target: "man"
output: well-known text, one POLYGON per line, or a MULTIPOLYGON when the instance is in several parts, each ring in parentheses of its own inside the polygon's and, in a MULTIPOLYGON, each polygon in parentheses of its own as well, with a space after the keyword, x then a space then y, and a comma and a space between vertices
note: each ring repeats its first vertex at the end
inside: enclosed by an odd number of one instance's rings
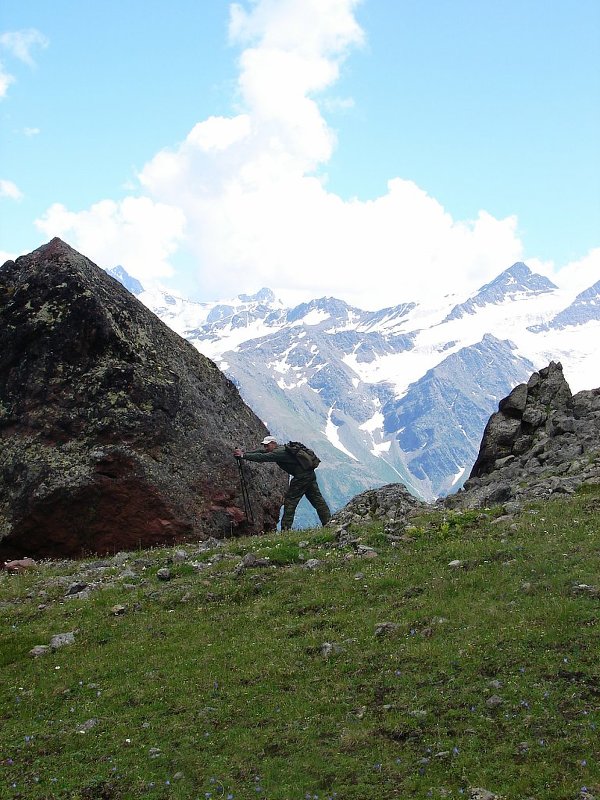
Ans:
POLYGON ((292 477, 284 500, 284 509, 281 524, 281 530, 291 529, 296 508, 301 499, 304 495, 316 510, 322 525, 326 525, 329 521, 331 516, 330 510, 321 493, 318 485, 314 469, 308 469, 301 464, 298 459, 283 446, 279 446, 276 438, 272 436, 267 436, 262 440, 263 450, 249 451, 244 453, 240 447, 233 451, 235 457, 254 462, 274 462, 281 469, 288 473, 292 477))

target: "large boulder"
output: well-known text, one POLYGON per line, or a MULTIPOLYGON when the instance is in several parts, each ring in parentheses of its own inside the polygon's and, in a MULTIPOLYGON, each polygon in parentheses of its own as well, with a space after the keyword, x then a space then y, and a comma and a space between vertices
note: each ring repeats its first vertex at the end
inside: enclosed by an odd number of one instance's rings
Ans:
POLYGON ((233 447, 256 445, 268 430, 242 400, 234 384, 192 346, 173 332, 114 279, 58 238, 0 269, 0 557, 76 555, 152 546, 192 537, 201 538, 275 529, 286 483, 285 475, 271 464, 255 468, 244 466, 255 524, 246 519, 233 447))

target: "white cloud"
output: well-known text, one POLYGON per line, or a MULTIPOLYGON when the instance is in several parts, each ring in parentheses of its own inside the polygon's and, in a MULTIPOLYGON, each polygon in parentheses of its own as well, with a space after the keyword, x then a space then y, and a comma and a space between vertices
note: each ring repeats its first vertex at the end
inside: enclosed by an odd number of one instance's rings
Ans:
POLYGON ((11 180, 0 179, 0 197, 5 197, 14 200, 18 201, 22 199, 24 195, 14 182, 10 181, 11 180))
POLYGON ((202 284, 216 296, 269 285, 282 297, 334 294, 359 305, 373 307, 416 298, 428 291, 456 288, 457 282, 479 285, 522 256, 515 217, 498 221, 483 211, 472 221, 454 221, 438 202, 412 182, 398 178, 389 181, 387 194, 371 201, 345 201, 328 190, 316 170, 330 159, 335 140, 313 96, 332 85, 337 80, 340 61, 364 38, 352 14, 355 1, 261 0, 248 12, 233 6, 230 30, 234 40, 254 44, 240 55, 239 91, 245 113, 232 118, 212 118, 198 124, 177 150, 163 151, 144 167, 139 180, 155 198, 182 207, 188 220, 189 241, 203 270, 202 284))
POLYGON ((36 220, 36 226, 50 238, 59 237, 103 267, 110 267, 121 264, 134 276, 141 280, 145 279, 154 280, 172 275, 173 270, 169 260, 183 236, 185 222, 183 214, 179 209, 153 202, 147 198, 135 198, 129 197, 118 203, 111 200, 100 201, 86 211, 75 213, 69 211, 61 204, 53 204, 40 219, 36 220))
POLYGON ((35 66, 35 62, 31 53, 35 47, 48 47, 49 41, 46 36, 36 29, 26 29, 24 30, 7 32, 0 34, 0 46, 1 46, 19 60, 31 67, 35 66))
POLYGON ((16 254, 6 251, 0 250, 0 266, 5 264, 9 260, 14 260, 18 257, 16 254))
POLYGON ((562 268, 554 271, 550 278, 562 288, 568 289, 575 293, 578 293, 588 288, 600 280, 600 248, 595 248, 588 253, 584 258, 571 262, 562 268))
POLYGON ((1 62, 0 65, 0 99, 4 98, 7 94, 9 86, 15 81, 14 77, 6 71, 1 62))
POLYGON ((472 291, 524 256, 515 216, 498 220, 482 209, 473 220, 456 220, 434 199, 412 181, 396 177, 389 181, 385 194, 373 200, 345 200, 328 190, 322 173, 337 142, 318 105, 332 102, 326 93, 335 84, 344 58, 363 42, 363 34, 354 17, 357 0, 253 0, 247 11, 238 3, 231 8, 230 39, 247 47, 240 55, 236 116, 213 116, 197 123, 179 146, 161 151, 146 164, 139 176, 141 186, 152 199, 130 198, 119 204, 106 200, 79 214, 54 205, 37 224, 50 235, 64 235, 79 249, 106 267, 120 262, 140 280, 171 275, 169 258, 178 246, 185 246, 198 265, 205 300, 270 286, 286 302, 333 294, 363 308, 375 308, 451 291, 472 291))

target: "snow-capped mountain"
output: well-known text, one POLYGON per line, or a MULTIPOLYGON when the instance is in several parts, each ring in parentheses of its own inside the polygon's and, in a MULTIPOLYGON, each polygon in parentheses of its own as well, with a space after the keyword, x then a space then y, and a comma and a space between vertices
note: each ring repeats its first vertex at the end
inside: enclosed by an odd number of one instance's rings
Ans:
POLYGON ((218 365, 237 384, 245 400, 279 439, 302 439, 318 452, 323 462, 318 472, 325 492, 335 509, 366 488, 400 480, 415 494, 427 500, 456 491, 466 479, 475 460, 485 423, 500 401, 517 384, 551 361, 560 361, 573 391, 600 386, 600 359, 595 344, 600 333, 600 281, 574 298, 522 263, 516 263, 470 297, 447 296, 431 307, 409 301, 376 312, 360 310, 336 298, 321 298, 287 309, 268 289, 222 302, 196 303, 161 292, 135 292, 141 301, 218 365))

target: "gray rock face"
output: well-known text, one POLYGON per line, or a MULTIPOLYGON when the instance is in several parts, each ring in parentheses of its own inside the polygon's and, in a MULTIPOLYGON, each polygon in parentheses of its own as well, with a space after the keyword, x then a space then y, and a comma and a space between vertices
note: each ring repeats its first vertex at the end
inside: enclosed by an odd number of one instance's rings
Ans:
POLYGON ((461 491, 445 500, 448 507, 477 507, 503 502, 547 497, 554 494, 571 493, 581 484, 587 482, 600 482, 600 389, 582 391, 573 396, 563 375, 561 363, 550 362, 549 366, 533 374, 527 383, 519 385, 499 405, 499 411, 492 415, 485 429, 479 453, 468 480, 461 491))
POLYGON ((255 524, 251 529, 245 517, 238 470, 231 451, 242 441, 259 441, 268 430, 241 399, 236 388, 213 363, 166 326, 113 278, 60 240, 56 239, 32 253, 4 264, 0 272, 0 557, 75 555, 126 550, 193 537, 202 539, 275 528, 286 483, 284 473, 269 465, 253 472, 248 480, 255 524))
POLYGON ((392 521, 402 524, 420 511, 429 508, 428 504, 416 498, 401 484, 390 484, 377 489, 368 490, 356 496, 342 509, 332 516, 330 526, 340 525, 345 526, 366 519, 374 519, 392 521))

